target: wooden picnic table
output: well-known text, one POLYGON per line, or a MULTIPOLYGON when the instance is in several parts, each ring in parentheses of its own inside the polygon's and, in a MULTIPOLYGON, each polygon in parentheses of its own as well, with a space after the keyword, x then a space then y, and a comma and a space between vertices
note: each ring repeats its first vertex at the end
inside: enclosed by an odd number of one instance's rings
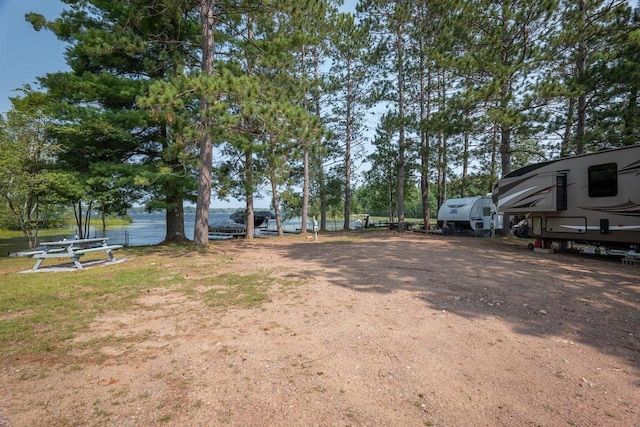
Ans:
POLYGON ((122 248, 122 245, 107 245, 108 238, 90 238, 88 239, 74 239, 46 242, 41 243, 39 249, 35 251, 21 253, 22 255, 31 256, 37 260, 32 270, 38 270, 45 258, 70 258, 73 262, 77 269, 83 269, 83 265, 80 261, 81 257, 88 253, 104 251, 109 257, 109 261, 115 261, 115 257, 111 251, 122 248))

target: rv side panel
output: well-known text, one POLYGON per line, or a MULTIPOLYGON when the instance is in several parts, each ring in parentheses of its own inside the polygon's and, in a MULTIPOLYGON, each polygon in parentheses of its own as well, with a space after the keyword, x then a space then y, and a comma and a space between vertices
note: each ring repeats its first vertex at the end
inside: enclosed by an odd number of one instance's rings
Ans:
POLYGON ((524 214, 532 212, 543 212, 556 211, 557 207, 556 199, 558 192, 556 187, 557 179, 557 175, 555 171, 540 171, 523 177, 522 176, 506 179, 501 187, 503 191, 499 198, 497 207, 499 212, 507 212, 511 214, 524 214))
POLYGON ((516 170, 499 180, 493 192, 493 200, 500 213, 525 216, 528 221, 530 234, 534 237, 555 240, 572 240, 617 247, 640 246, 640 143, 630 146, 587 154, 563 158, 531 165, 516 170))

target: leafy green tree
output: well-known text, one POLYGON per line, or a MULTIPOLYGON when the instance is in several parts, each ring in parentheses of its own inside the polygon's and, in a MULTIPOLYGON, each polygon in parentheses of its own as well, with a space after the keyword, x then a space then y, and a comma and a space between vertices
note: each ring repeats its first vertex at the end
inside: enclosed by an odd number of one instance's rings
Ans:
MULTIPOLYGON (((46 97, 34 91, 32 96, 12 99, 13 108, 8 114, 6 120, 0 115, 0 197, 25 237, 31 250, 38 245, 38 232, 42 219, 42 214, 47 211, 47 206, 54 205, 56 201, 51 193, 56 177, 50 173, 50 168, 57 154, 57 145, 47 137, 46 128, 52 124, 46 109, 46 97)), ((29 86, 22 89, 27 93, 33 93, 29 86)))

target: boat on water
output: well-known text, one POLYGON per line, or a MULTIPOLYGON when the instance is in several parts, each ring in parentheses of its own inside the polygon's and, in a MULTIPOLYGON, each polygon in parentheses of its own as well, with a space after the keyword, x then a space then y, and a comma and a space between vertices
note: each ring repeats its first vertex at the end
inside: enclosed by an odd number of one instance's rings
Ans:
MULTIPOLYGON (((275 214, 269 211, 254 211, 254 227, 259 227, 263 225, 268 225, 269 219, 275 219, 275 214)), ((245 209, 238 209, 237 211, 230 215, 230 219, 234 221, 234 223, 241 224, 246 224, 247 215, 245 209)))
MULTIPOLYGON (((217 220, 209 224, 209 237, 218 239, 221 238, 233 238, 244 237, 246 234, 246 217, 244 209, 239 209, 239 210, 230 215, 228 220, 217 220)), ((254 213, 254 226, 256 229, 260 227, 266 230, 269 219, 275 218, 274 214, 268 211, 258 211, 254 213)))

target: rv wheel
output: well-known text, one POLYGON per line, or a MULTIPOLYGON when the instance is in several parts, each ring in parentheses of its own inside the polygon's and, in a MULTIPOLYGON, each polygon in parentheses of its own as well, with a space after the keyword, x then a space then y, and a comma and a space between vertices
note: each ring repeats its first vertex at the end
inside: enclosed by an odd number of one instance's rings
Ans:
POLYGON ((528 249, 532 251, 534 250, 534 245, 533 243, 529 243, 527 246, 528 249))

